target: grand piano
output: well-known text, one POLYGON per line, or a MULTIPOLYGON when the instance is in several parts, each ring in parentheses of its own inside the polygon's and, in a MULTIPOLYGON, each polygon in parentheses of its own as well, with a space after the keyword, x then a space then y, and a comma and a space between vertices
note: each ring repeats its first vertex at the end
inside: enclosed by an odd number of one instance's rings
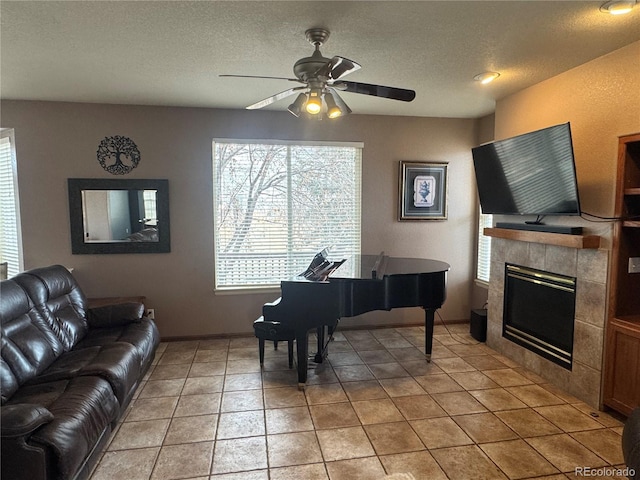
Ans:
POLYGON ((435 311, 442 306, 446 297, 446 278, 450 265, 441 261, 425 259, 391 257, 384 255, 357 255, 345 260, 328 261, 326 249, 316 255, 308 269, 302 274, 290 280, 281 282, 281 297, 274 302, 263 305, 263 322, 272 324, 271 328, 295 331, 298 381, 301 388, 307 380, 308 356, 308 337, 310 329, 317 329, 318 350, 313 361, 320 364, 325 357, 329 341, 325 342, 325 327, 329 333, 329 339, 340 318, 357 316, 366 312, 405 307, 422 307, 425 311, 425 344, 426 360, 430 361, 432 346, 435 311))

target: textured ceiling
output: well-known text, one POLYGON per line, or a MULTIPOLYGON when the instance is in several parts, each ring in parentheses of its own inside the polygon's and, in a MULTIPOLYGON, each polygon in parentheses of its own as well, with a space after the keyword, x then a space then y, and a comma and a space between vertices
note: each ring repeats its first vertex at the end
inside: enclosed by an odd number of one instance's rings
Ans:
MULTIPOLYGON (((629 15, 615 17, 598 11, 602 2, 576 1, 257 1, 1 1, 0 6, 1 75, 0 92, 2 99, 17 99, 228 108, 241 108, 295 85, 285 81, 229 78, 218 78, 219 73, 291 77, 294 62, 313 53, 304 36, 305 29, 322 26, 332 32, 322 51, 325 57, 340 55, 361 63, 362 69, 348 76, 348 80, 414 89, 418 94, 412 104, 350 93, 341 94, 355 113, 444 117, 477 117, 493 112, 496 100, 622 47, 640 39, 640 5, 629 15), (486 87, 472 80, 474 75, 486 70, 500 71, 502 77, 486 87)), ((291 101, 283 100, 267 108, 283 111, 291 101)))

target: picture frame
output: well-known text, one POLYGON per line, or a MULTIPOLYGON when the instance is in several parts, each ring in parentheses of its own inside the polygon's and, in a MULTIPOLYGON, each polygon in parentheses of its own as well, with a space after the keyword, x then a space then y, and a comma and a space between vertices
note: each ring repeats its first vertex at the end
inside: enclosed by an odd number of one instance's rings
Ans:
POLYGON ((442 162, 399 161, 399 202, 398 221, 413 220, 447 220, 448 178, 448 163, 442 162))

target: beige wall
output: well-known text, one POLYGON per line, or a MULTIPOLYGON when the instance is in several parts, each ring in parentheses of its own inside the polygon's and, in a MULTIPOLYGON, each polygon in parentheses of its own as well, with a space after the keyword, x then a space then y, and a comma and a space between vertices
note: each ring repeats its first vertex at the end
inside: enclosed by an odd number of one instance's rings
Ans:
MULTIPOLYGON (((477 145, 493 141, 494 137, 495 115, 492 114, 478 119, 477 138, 477 145)), ((486 308, 486 304, 488 297, 488 285, 474 282, 471 285, 471 301, 470 301, 472 309, 479 309, 486 308)), ((477 263, 477 250, 474 259, 473 273, 475 277, 475 266, 477 263)), ((476 228, 475 239, 476 243, 478 241, 479 233, 476 228)), ((477 208, 477 215, 479 215, 480 207, 478 203, 477 208)))
MULTIPOLYGON (((618 136, 640 131, 640 42, 636 42, 623 48, 554 77, 497 102, 495 132, 496 139, 504 138, 568 121, 571 125, 582 210, 599 216, 613 216, 618 136)), ((607 223, 592 223, 564 217, 560 219, 547 218, 549 223, 577 223, 586 228, 588 233, 603 235, 605 240, 603 244, 608 249, 612 227, 607 223)))
MULTIPOLYGON (((233 138, 355 141, 364 142, 363 161, 362 253, 376 253, 383 250, 389 255, 433 258, 451 263, 447 301, 441 312, 446 321, 468 318, 474 252, 476 196, 470 148, 476 144, 476 121, 469 119, 441 119, 352 115, 337 122, 307 122, 283 112, 255 112, 224 110, 13 101, 3 101, 1 126, 15 128, 25 260, 26 269, 56 263, 71 267, 88 296, 146 295, 148 306, 156 309, 156 319, 163 337, 249 332, 264 303, 276 299, 277 292, 266 294, 214 295, 213 290, 213 247, 211 138, 233 138), (96 147, 105 136, 129 136, 141 150, 140 166, 124 178, 166 178, 170 182, 171 254, 107 255, 71 255, 66 178, 117 178, 103 171, 96 159, 96 147), (397 222, 398 160, 449 161, 449 220, 434 222, 397 222)), ((420 308, 367 314, 367 321, 377 323, 411 323, 423 320, 420 308)), ((355 324, 360 320, 344 320, 343 324, 355 324)))

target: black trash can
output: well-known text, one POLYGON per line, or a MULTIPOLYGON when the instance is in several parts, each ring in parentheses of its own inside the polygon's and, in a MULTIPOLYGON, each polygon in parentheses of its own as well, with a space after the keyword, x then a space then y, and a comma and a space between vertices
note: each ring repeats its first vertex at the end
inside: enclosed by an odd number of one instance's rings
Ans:
POLYGON ((487 326, 487 309, 474 309, 471 311, 470 324, 470 333, 473 338, 481 342, 486 342, 487 326))

